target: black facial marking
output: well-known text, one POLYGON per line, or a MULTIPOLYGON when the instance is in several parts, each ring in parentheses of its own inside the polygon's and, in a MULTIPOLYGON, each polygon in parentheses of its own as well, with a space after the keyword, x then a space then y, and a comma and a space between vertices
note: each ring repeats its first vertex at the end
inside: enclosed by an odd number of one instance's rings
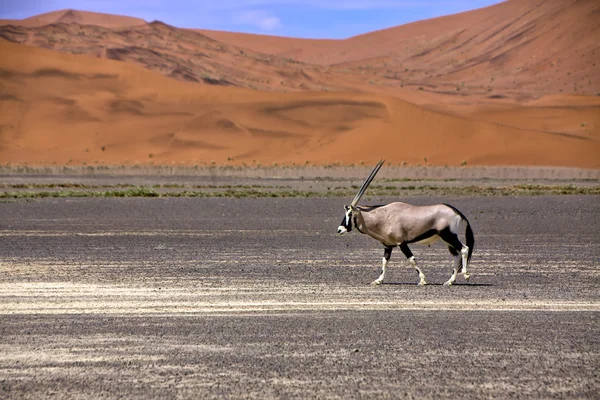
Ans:
MULTIPOLYGON (((349 233, 352 229, 352 213, 350 213, 350 218, 346 218, 346 215, 344 216, 342 221, 340 225, 347 229, 345 230, 349 233)), ((348 211, 349 208, 346 205, 345 207, 347 213, 348 211)))

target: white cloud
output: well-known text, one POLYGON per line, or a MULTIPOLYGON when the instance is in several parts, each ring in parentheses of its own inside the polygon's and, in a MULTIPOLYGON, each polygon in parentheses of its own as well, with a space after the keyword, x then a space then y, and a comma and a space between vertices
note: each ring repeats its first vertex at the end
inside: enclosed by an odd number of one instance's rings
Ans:
POLYGON ((233 18, 233 23, 240 25, 250 25, 258 28, 265 31, 272 31, 283 27, 279 18, 265 11, 259 10, 252 10, 250 11, 243 11, 236 14, 233 18))
POLYGON ((276 17, 266 17, 268 18, 261 19, 259 22, 259 27, 264 30, 274 30, 282 27, 280 20, 276 17))

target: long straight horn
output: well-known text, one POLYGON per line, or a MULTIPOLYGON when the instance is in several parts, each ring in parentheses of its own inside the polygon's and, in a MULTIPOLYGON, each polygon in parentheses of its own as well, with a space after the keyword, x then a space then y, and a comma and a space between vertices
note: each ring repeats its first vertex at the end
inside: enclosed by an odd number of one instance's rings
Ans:
POLYGON ((354 206, 358 203, 368 187, 381 167, 385 161, 386 160, 380 160, 379 162, 372 171, 359 190, 357 194, 353 200, 350 206, 354 206))

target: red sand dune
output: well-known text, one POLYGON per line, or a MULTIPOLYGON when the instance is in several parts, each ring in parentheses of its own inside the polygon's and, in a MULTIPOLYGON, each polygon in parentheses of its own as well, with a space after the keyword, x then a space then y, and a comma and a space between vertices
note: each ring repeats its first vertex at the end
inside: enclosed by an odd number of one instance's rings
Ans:
POLYGON ((550 93, 565 93, 597 95, 600 91, 600 2, 583 0, 510 0, 496 5, 468 12, 408 24, 361 35, 342 40, 308 40, 201 30, 204 34, 220 41, 317 65, 328 65, 347 70, 360 71, 378 86, 422 88, 436 92, 460 92, 522 96, 527 97, 550 93))
POLYGON ((38 27, 50 24, 66 23, 68 24, 72 23, 84 25, 95 25, 110 28, 119 28, 131 26, 142 25, 147 22, 142 19, 117 15, 100 13, 96 13, 67 9, 46 13, 20 20, 0 20, 0 25, 10 24, 28 27, 38 27))
POLYGON ((593 16, 600 12, 596 2, 513 0, 484 9, 398 27, 342 40, 305 40, 203 31, 203 34, 158 23, 149 24, 134 18, 62 10, 0 27, 0 88, 0 161, 14 163, 49 164, 57 163, 124 164, 153 162, 282 163, 370 163, 384 157, 390 162, 429 165, 538 165, 600 168, 600 96, 598 60, 598 24, 593 16), (578 89, 564 91, 564 81, 578 89))
POLYGON ((323 90, 326 84, 335 89, 352 88, 351 84, 338 86, 333 82, 327 80, 320 68, 218 42, 202 34, 188 30, 180 29, 155 21, 148 24, 118 28, 107 28, 95 25, 83 25, 75 23, 55 23, 32 28, 10 25, 0 26, 0 36, 12 42, 31 45, 76 54, 84 54, 134 63, 159 72, 176 79, 190 82, 229 86, 238 86, 261 90, 323 90))

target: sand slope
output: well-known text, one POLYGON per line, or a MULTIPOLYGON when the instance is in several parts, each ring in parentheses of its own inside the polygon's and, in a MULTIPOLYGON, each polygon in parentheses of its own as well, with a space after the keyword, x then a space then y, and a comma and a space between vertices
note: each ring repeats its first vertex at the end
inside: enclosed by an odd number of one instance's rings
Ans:
MULTIPOLYGON (((258 52, 217 41, 203 34, 189 30, 180 29, 155 21, 140 25, 115 28, 86 24, 60 22, 34 27, 11 25, 0 26, 0 36, 9 41, 76 54, 84 54, 137 64, 178 80, 211 85, 247 87, 256 90, 267 90, 271 91, 340 89, 353 90, 354 84, 345 82, 326 73, 323 67, 299 63, 291 59, 258 52)), ((99 20, 98 16, 86 19, 99 20)))
MULTIPOLYGON (((263 92, 240 88, 190 84, 178 81, 129 63, 68 54, 11 43, 1 40, 0 51, 11 56, 0 58, 1 95, 0 132, 0 158, 3 162, 54 163, 78 162, 99 163, 173 162, 264 163, 345 163, 372 162, 383 157, 394 163, 458 165, 465 161, 470 165, 564 165, 599 168, 600 147, 597 128, 580 135, 553 134, 532 129, 518 129, 474 119, 440 113, 388 96, 356 92, 305 92, 283 93, 263 92)), ((592 116, 600 115, 598 105, 591 106, 592 116)), ((534 109, 544 110, 546 106, 541 102, 534 109)), ((502 112, 516 112, 507 107, 502 112)))
POLYGON ((136 63, 177 79, 212 84, 241 86, 253 89, 275 91, 304 90, 355 90, 373 92, 404 98, 403 88, 450 96, 471 96, 525 100, 556 93, 596 96, 600 91, 600 2, 578 0, 510 0, 483 9, 408 24, 340 40, 311 40, 200 30, 181 29, 158 22, 147 23, 135 18, 70 10, 64 10, 18 21, 11 21, 12 26, 0 26, 0 36, 11 41, 77 54, 86 54, 136 63))
POLYGON ((116 15, 112 14, 88 12, 68 9, 46 13, 20 20, 0 20, 0 25, 9 24, 27 27, 38 27, 50 24, 66 23, 68 24, 95 25, 110 28, 119 28, 131 26, 142 25, 147 22, 142 19, 125 16, 116 15))
POLYGON ((558 92, 593 95, 600 93, 600 2, 575 0, 509 0, 496 5, 468 12, 403 25, 341 40, 309 40, 252 35, 213 31, 200 31, 207 35, 221 41, 318 65, 331 65, 348 72, 360 73, 375 86, 420 88, 438 93, 452 93, 527 97, 558 92))

